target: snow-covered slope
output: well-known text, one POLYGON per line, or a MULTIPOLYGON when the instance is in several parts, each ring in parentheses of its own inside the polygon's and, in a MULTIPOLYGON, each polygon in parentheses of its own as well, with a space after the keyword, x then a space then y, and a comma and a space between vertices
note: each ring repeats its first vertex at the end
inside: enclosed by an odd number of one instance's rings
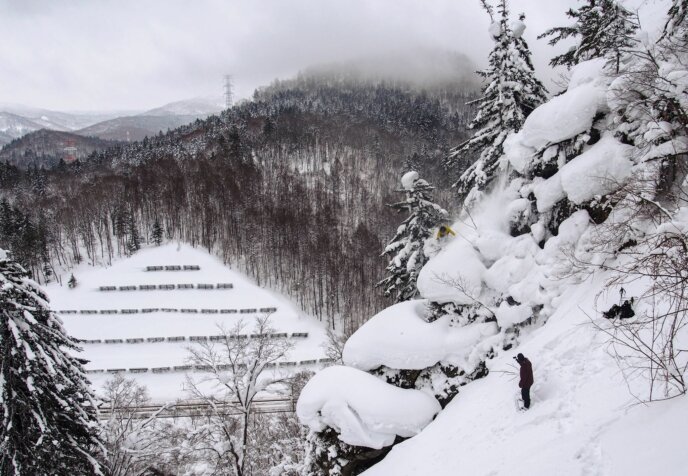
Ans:
POLYGON ((54 283, 46 287, 52 307, 61 317, 69 334, 84 341, 82 357, 91 361, 85 366, 96 389, 113 376, 107 370, 121 369, 147 386, 153 401, 185 397, 182 387, 187 370, 173 368, 187 365, 188 347, 194 345, 193 338, 207 338, 222 334, 220 327, 230 329, 240 318, 250 324, 254 317, 271 313, 271 326, 279 333, 285 333, 296 345, 287 358, 288 368, 296 368, 293 362, 314 361, 325 357, 321 345, 325 340, 324 328, 317 321, 301 313, 286 299, 270 291, 257 287, 244 276, 230 269, 209 254, 187 245, 174 243, 139 251, 131 257, 115 263, 110 268, 92 268, 85 265, 72 271, 79 284, 73 289, 54 283), (165 270, 145 271, 149 266, 179 266, 181 270, 165 270), (160 285, 174 285, 174 289, 160 289, 160 285), (212 285, 212 289, 199 289, 199 285, 212 285), (113 286, 118 289, 105 291, 100 288, 113 286), (184 265, 201 268, 183 270, 184 265), (178 285, 194 285, 187 290, 178 285), (137 289, 119 290, 130 285, 137 289), (139 289, 142 285, 156 289, 139 289))
POLYGON ((593 327, 586 314, 593 310, 595 296, 604 280, 600 277, 568 290, 560 300, 556 311, 545 326, 524 337, 521 346, 488 362, 491 374, 466 386, 438 417, 419 435, 395 447, 387 457, 364 474, 368 476, 533 475, 682 475, 685 468, 682 435, 688 422, 688 400, 679 399, 642 406, 631 396, 616 363, 607 352, 603 335, 593 327), (535 382, 532 392, 533 407, 525 413, 516 409, 518 370, 512 356, 521 351, 533 361, 535 382))

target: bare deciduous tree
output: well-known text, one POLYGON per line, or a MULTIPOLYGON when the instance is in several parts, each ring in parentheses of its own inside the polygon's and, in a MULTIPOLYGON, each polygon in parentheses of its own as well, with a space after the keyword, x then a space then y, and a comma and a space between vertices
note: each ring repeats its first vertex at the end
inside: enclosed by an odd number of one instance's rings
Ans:
POLYGON ((231 470, 230 474, 244 476, 251 473, 252 462, 249 457, 252 448, 250 430, 254 413, 253 404, 258 394, 270 387, 276 388, 288 379, 271 369, 272 365, 283 359, 293 346, 286 338, 275 337, 275 330, 269 325, 269 315, 255 319, 254 326, 249 326, 243 319, 228 329, 221 328, 222 336, 220 342, 203 342, 190 349, 190 363, 204 372, 198 377, 187 377, 188 390, 192 397, 203 402, 207 411, 201 418, 205 422, 194 429, 197 448, 206 451, 218 471, 231 470))
POLYGON ((103 425, 102 438, 107 450, 107 454, 103 465, 109 476, 131 476, 148 474, 154 465, 154 461, 160 452, 162 439, 156 430, 157 416, 167 408, 162 407, 149 417, 144 419, 139 418, 137 414, 141 407, 149 403, 149 399, 146 388, 138 384, 132 379, 125 379, 121 374, 117 374, 106 382, 103 390, 106 404, 101 407, 101 412, 106 412, 109 417, 103 425))
POLYGON ((600 270, 611 273, 604 291, 634 287, 643 291, 634 297, 636 312, 632 318, 603 321, 592 319, 593 325, 608 336, 610 353, 617 361, 626 378, 642 374, 650 384, 646 395, 634 395, 641 401, 659 400, 686 394, 688 389, 685 375, 688 370, 688 349, 681 348, 679 343, 688 329, 688 238, 673 220, 675 207, 688 204, 686 190, 677 183, 670 187, 663 186, 660 171, 650 169, 621 185, 609 199, 615 204, 615 213, 594 231, 589 242, 588 259, 571 252, 568 255, 576 271, 588 273, 600 270), (592 262, 589 256, 598 256, 592 262))

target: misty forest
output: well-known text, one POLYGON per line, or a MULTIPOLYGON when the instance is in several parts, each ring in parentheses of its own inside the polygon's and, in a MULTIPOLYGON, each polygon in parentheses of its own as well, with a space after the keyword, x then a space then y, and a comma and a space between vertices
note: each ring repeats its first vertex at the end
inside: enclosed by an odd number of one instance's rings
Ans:
MULTIPOLYGON (((533 0, 475 0, 421 5, 384 3, 398 18, 382 18, 363 0, 333 12, 328 40, 317 22, 326 56, 299 59, 285 49, 301 40, 313 18, 303 12, 332 7, 300 0, 283 22, 296 30, 271 32, 282 41, 268 79, 247 79, 254 62, 214 65, 236 70, 221 77, 223 97, 183 100, 168 94, 166 105, 144 109, 143 94, 160 95, 174 75, 161 73, 158 92, 126 90, 141 106, 85 107, 73 98, 98 97, 91 75, 73 79, 80 94, 70 97, 66 79, 34 78, 17 54, 1 47, 0 106, 0 475, 208 476, 487 475, 679 475, 684 473, 683 443, 688 400, 688 0, 559 0, 546 7, 533 0), (434 46, 396 52, 364 43, 392 31, 385 23, 403 22, 404 36, 439 40, 426 26, 444 16, 463 39, 451 48, 434 46), (358 41, 348 22, 359 23, 363 54, 344 56, 328 43, 345 29, 352 46, 358 41), (21 94, 30 80, 38 84, 34 100, 21 94), (54 108, 45 98, 61 96, 71 107, 54 108)), ((69 46, 58 40, 51 48, 89 51, 113 28, 132 28, 140 20, 121 15, 115 1, 96 6, 76 3, 63 13, 38 0, 27 7, 0 6, 0 24, 21 37, 29 19, 49 31, 65 15, 83 19, 97 8, 113 12, 113 25, 93 34, 94 45, 69 46)), ((200 2, 190 17, 208 19, 191 27, 201 42, 226 15, 256 46, 227 56, 268 58, 252 27, 284 11, 273 1, 263 8, 200 2)), ((173 2, 157 21, 156 39, 173 58, 177 21, 187 9, 173 2)), ((192 63, 178 63, 180 84, 206 72, 219 57, 200 53, 192 63)), ((84 52, 94 76, 105 63, 84 52)), ((135 63, 134 43, 120 39, 125 50, 135 63)), ((135 85, 144 80, 141 68, 133 68, 135 85)), ((146 74, 152 75, 157 66, 151 56, 146 74)))

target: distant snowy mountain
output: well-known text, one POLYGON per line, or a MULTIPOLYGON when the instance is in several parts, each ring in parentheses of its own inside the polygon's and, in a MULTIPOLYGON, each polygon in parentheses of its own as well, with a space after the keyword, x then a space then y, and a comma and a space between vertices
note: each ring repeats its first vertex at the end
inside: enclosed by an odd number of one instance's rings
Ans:
POLYGON ((13 139, 18 138, 28 133, 42 128, 42 125, 21 116, 5 112, 0 112, 0 145, 3 145, 9 142, 13 139))
POLYGON ((0 146, 8 143, 12 140, 39 129, 74 132, 80 135, 97 137, 105 140, 137 141, 194 121, 220 112, 223 108, 222 100, 215 98, 194 98, 169 103, 142 113, 133 111, 91 112, 60 112, 14 104, 0 104, 0 146))
POLYGON ((219 98, 193 98, 191 99, 178 101, 169 103, 142 113, 138 116, 193 116, 204 117, 221 112, 224 108, 223 101, 219 98))
POLYGON ((144 115, 120 117, 98 123, 77 131, 75 133, 85 136, 92 136, 107 140, 130 141, 137 141, 141 140, 145 137, 151 137, 156 135, 160 132, 164 132, 192 122, 198 118, 205 116, 189 115, 144 115))
POLYGON ((9 113, 24 118, 37 124, 42 128, 60 131, 72 131, 83 128, 96 123, 124 115, 134 114, 136 112, 130 111, 79 112, 70 112, 56 111, 32 107, 16 104, 0 104, 0 113, 9 113))

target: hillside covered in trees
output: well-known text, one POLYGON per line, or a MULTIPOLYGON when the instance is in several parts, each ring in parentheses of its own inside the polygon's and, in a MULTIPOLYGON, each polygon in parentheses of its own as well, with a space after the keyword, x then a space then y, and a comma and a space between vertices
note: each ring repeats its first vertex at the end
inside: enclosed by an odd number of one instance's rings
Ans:
POLYGON ((257 90, 252 99, 208 119, 129 145, 94 153, 85 161, 52 169, 22 171, 10 165, 0 166, 3 201, 1 245, 12 249, 18 258, 41 282, 63 278, 64 271, 78 262, 109 264, 116 257, 130 254, 146 243, 172 238, 206 248, 253 277, 259 283, 287 292, 307 310, 325 321, 342 317, 350 333, 387 301, 373 287, 383 277, 385 263, 380 254, 400 219, 384 205, 395 202, 402 196, 395 192, 402 170, 420 170, 427 179, 448 191, 435 198, 449 208, 451 194, 441 160, 451 146, 462 140, 473 111, 465 104, 477 94, 472 84, 463 80, 418 84, 321 69, 257 90))

